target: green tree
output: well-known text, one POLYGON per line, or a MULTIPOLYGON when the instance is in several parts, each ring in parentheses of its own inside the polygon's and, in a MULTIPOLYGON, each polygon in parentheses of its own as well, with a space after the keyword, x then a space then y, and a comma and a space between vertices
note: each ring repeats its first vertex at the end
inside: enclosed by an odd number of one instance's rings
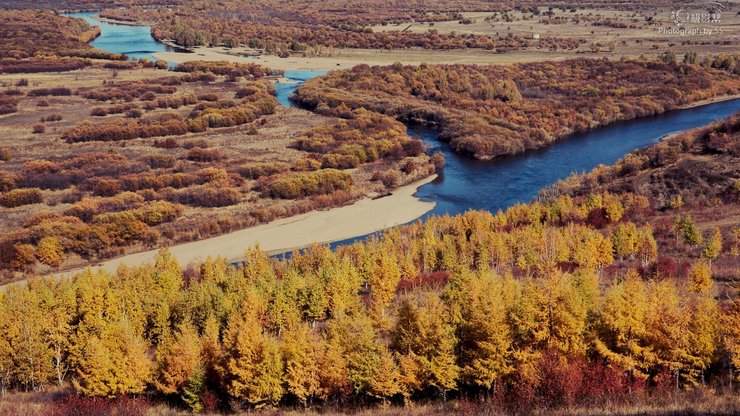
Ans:
POLYGON ((691 246, 695 246, 702 243, 702 236, 695 223, 690 215, 677 217, 673 224, 678 237, 679 235, 683 241, 691 246))

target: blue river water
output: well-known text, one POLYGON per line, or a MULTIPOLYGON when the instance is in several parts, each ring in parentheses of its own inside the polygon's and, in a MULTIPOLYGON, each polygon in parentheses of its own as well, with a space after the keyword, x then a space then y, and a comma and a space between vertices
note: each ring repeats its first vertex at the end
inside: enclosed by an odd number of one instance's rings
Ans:
MULTIPOLYGON (((446 163, 442 173, 434 181, 419 188, 415 195, 422 199, 436 202, 435 208, 425 215, 422 220, 431 215, 458 214, 470 210, 487 210, 493 212, 509 207, 517 203, 530 201, 536 197, 541 189, 573 174, 587 172, 600 165, 611 165, 631 151, 656 143, 664 136, 705 125, 728 116, 740 110, 740 98, 692 108, 671 111, 660 115, 618 122, 586 132, 573 135, 558 141, 545 148, 518 155, 498 158, 491 161, 481 161, 455 153, 450 146, 439 141, 437 131, 424 126, 408 126, 409 135, 421 138, 432 152, 444 153, 446 163)), ((288 98, 301 82, 293 82, 277 86, 278 100, 285 105, 296 105, 288 98)), ((331 248, 367 238, 366 235, 333 243, 331 248)), ((295 77, 306 79, 309 71, 303 71, 295 77)), ((324 72, 315 72, 312 77, 321 76, 324 72)), ((285 74, 293 80, 293 75, 285 74)))
POLYGON ((100 21, 93 18, 98 12, 81 12, 65 15, 72 17, 82 18, 90 24, 100 26, 101 30, 101 35, 91 42, 90 45, 99 49, 115 53, 124 53, 131 59, 138 59, 145 58, 151 61, 157 61, 153 54, 158 52, 175 51, 179 51, 177 49, 170 47, 159 42, 151 36, 151 26, 144 26, 113 24, 100 21))
MULTIPOLYGON (((470 210, 486 210, 494 212, 535 198, 540 190, 574 173, 587 172, 601 164, 608 165, 614 163, 632 150, 653 144, 666 135, 702 126, 740 111, 740 98, 692 108, 672 111, 660 115, 619 122, 560 140, 545 148, 520 155, 498 158, 492 161, 480 161, 457 154, 446 144, 439 141, 435 130, 421 126, 409 126, 409 134, 421 138, 432 152, 442 152, 447 160, 443 171, 435 181, 420 187, 415 196, 436 202, 436 207, 421 219, 432 215, 457 214, 470 210)), ((95 47, 117 53, 125 53, 131 57, 153 59, 151 53, 173 50, 152 38, 149 26, 129 26, 104 23, 91 18, 96 13, 77 13, 70 16, 80 17, 92 24, 101 26, 101 36, 91 43, 95 47)), ((304 81, 325 74, 325 71, 286 71, 284 76, 287 80, 276 83, 277 100, 283 105, 294 106, 289 96, 304 81)), ((333 247, 368 237, 361 236, 333 243, 333 247)))
MULTIPOLYGON (((409 135, 420 137, 433 152, 443 152, 446 164, 441 175, 434 181, 421 187, 416 195, 421 198, 434 201, 438 204, 428 215, 456 214, 471 210, 481 209, 495 212, 521 202, 532 201, 541 189, 575 173, 587 172, 601 164, 608 165, 615 162, 633 150, 656 143, 666 135, 702 126, 740 111, 740 98, 692 108, 671 111, 660 115, 618 122, 583 133, 576 134, 555 142, 547 147, 519 155, 496 158, 492 161, 481 161, 455 153, 450 146, 437 140, 437 131, 423 126, 408 126, 409 135)), ((298 82, 282 85, 278 90, 278 100, 287 105, 296 105, 288 98, 293 90, 299 86, 298 82)), ((306 70, 300 75, 306 77, 306 70)))

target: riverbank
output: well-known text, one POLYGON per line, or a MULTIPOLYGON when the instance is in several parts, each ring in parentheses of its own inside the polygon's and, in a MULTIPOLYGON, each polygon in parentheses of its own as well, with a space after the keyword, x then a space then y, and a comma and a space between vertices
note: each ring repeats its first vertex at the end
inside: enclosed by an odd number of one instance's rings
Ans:
MULTIPOLYGON (((263 250, 271 254, 278 254, 309 246, 314 243, 330 243, 368 234, 413 221, 431 210, 435 207, 435 202, 425 201, 414 196, 418 188, 434 180, 437 175, 432 176, 396 189, 390 195, 375 199, 365 198, 353 204, 324 211, 313 211, 215 237, 177 245, 169 248, 171 254, 183 265, 219 256, 232 262, 241 259, 246 248, 258 245, 263 250)), ((136 253, 103 262, 93 266, 112 273, 121 265, 135 266, 153 261, 159 249, 136 253)), ((82 268, 51 274, 58 277, 68 277, 80 272, 82 268)), ((26 280, 24 279, 6 284, 17 284, 26 280)))
POLYGON ((92 19, 102 22, 112 24, 118 25, 135 26, 150 26, 154 23, 150 23, 133 21, 120 20, 103 17, 97 14, 92 16, 92 19))
MULTIPOLYGON (((437 51, 420 49, 390 50, 346 49, 336 49, 331 56, 314 56, 310 57, 292 56, 283 58, 273 55, 243 56, 251 51, 243 48, 205 47, 192 48, 193 54, 185 55, 169 52, 160 52, 153 55, 158 59, 179 63, 195 60, 218 61, 227 61, 241 63, 257 63, 273 69, 327 71, 353 67, 360 64, 377 65, 390 65, 397 62, 409 65, 418 65, 422 63, 435 64, 484 64, 497 63, 501 64, 550 60, 561 60, 584 56, 575 52, 551 53, 536 50, 502 54, 478 49, 437 51)), ((590 54, 589 57, 599 57, 599 54, 590 54)))
POLYGON ((740 94, 736 94, 730 95, 717 96, 687 104, 682 106, 678 107, 678 109, 687 109, 694 108, 711 104, 723 102, 732 100, 740 98, 740 94))

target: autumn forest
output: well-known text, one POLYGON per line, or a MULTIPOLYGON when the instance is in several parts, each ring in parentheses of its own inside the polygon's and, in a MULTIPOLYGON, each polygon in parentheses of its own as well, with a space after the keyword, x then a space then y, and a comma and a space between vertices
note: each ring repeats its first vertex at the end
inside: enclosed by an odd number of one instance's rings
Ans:
MULTIPOLYGON (((740 413, 740 57, 732 30, 711 39, 659 37, 654 33, 670 16, 671 2, 595 1, 308 1, 67 0, 30 2, 0 0, 0 415, 279 415, 730 415, 740 413), (612 158, 581 152, 589 133, 639 120, 664 120, 668 126, 616 130, 607 146, 638 143, 612 158), (488 193, 516 191, 515 198, 480 210, 455 196, 491 197, 463 186, 450 196, 460 177, 489 184, 488 193), (158 50, 114 49, 110 41, 157 45, 158 50), (549 149, 567 155, 547 160, 549 149)), ((738 27, 727 12, 727 28, 738 27)))

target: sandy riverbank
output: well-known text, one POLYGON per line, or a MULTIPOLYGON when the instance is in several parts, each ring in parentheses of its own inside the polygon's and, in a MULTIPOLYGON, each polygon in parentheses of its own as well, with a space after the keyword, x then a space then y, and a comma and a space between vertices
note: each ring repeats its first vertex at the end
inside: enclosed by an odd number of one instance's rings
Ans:
MULTIPOLYGON (((193 49, 193 53, 160 52, 153 55, 158 59, 178 63, 195 60, 242 62, 257 63, 273 69, 288 70, 308 70, 327 71, 344 68, 350 68, 360 64, 377 65, 388 65, 398 62, 411 65, 418 65, 422 63, 435 64, 464 64, 511 63, 550 60, 560 60, 583 56, 572 51, 554 52, 533 50, 502 54, 478 49, 439 51, 418 49, 396 50, 337 49, 331 57, 303 57, 293 56, 286 58, 270 55, 264 55, 248 57, 238 55, 249 51, 242 48, 229 49, 221 47, 198 47, 193 49)), ((589 54, 588 57, 599 57, 601 54, 589 54)))
MULTIPOLYGON (((323 211, 314 211, 207 239, 182 244, 170 247, 170 251, 183 266, 189 263, 204 260, 209 256, 214 257, 219 256, 231 260, 241 259, 246 248, 258 245, 265 251, 271 253, 285 252, 298 248, 306 247, 314 243, 326 243, 343 240, 368 234, 412 221, 434 208, 435 202, 421 200, 413 195, 419 187, 436 179, 436 174, 420 181, 395 189, 391 195, 376 199, 365 198, 354 204, 323 211)), ((95 265, 113 274, 120 265, 138 265, 153 261, 158 250, 152 250, 120 257, 95 265)), ((68 277, 83 270, 77 269, 54 274, 59 277, 68 277)))

